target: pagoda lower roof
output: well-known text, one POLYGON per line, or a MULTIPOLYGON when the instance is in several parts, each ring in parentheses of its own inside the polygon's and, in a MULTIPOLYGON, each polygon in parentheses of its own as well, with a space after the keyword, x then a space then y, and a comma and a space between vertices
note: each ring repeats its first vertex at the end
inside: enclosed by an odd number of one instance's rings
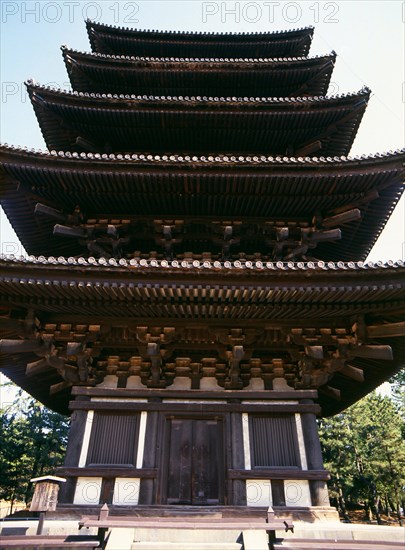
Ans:
POLYGON ((229 57, 230 55, 240 57, 276 57, 299 56, 307 55, 311 44, 314 28, 310 27, 294 30, 259 33, 216 33, 173 31, 141 30, 119 27, 88 21, 86 25, 92 51, 100 53, 120 55, 197 57, 229 57))
POLYGON ((207 157, 132 154, 124 155, 52 152, 42 153, 4 147, 0 149, 2 206, 27 252, 35 254, 60 255, 80 255, 84 249, 74 240, 52 236, 54 221, 34 213, 38 201, 69 215, 78 206, 85 217, 109 220, 127 218, 146 227, 158 220, 179 220, 199 224, 223 223, 264 224, 268 222, 301 222, 310 224, 316 215, 321 225, 323 219, 357 209, 361 212, 359 218, 342 223, 342 239, 333 243, 321 242, 315 250, 316 257, 323 260, 349 261, 366 258, 402 193, 404 181, 404 152, 349 159, 329 158, 231 157, 227 156, 207 157))
MULTIPOLYGON (((217 264, 188 262, 181 264, 151 260, 123 262, 77 258, 30 258, 23 260, 1 257, 0 305, 3 310, 1 336, 7 339, 23 336, 22 351, 29 348, 30 328, 35 326, 23 320, 34 312, 37 326, 41 326, 45 332, 52 329, 52 337, 61 343, 83 338, 88 330, 108 334, 112 327, 138 327, 144 331, 151 327, 170 327, 171 333, 181 332, 185 341, 177 340, 180 352, 207 354, 211 348, 215 349, 215 333, 221 348, 222 338, 236 330, 246 334, 246 347, 252 347, 255 357, 278 357, 288 349, 291 354, 316 341, 325 346, 330 339, 334 346, 349 345, 350 368, 357 373, 354 378, 332 370, 329 384, 334 388, 335 400, 320 390, 320 401, 323 415, 335 414, 373 389, 405 365, 405 340, 401 333, 405 312, 405 269, 403 261, 373 264, 353 263, 282 263, 278 265, 243 262, 239 265, 218 262, 217 264), (208 330, 210 346, 204 346, 204 330, 208 330), (278 341, 275 334, 292 335, 278 341), (360 351, 350 343, 355 340, 360 347, 366 344, 360 351), (392 358, 386 355, 387 346, 392 348, 392 358), (190 335, 196 331, 194 340, 190 335), (357 323, 357 328, 348 328, 357 323)), ((14 381, 53 408, 67 410, 68 392, 48 396, 49 386, 60 381, 57 372, 51 367, 30 378, 24 374, 27 363, 39 359, 34 353, 3 354, 1 370, 14 381)), ((130 350, 127 332, 122 343, 113 331, 110 339, 97 341, 107 354, 136 353, 136 338, 130 350)))
POLYGON ((84 53, 63 47, 63 56, 73 89, 80 92, 150 95, 165 94, 175 96, 183 95, 230 96, 271 96, 275 97, 300 96, 321 96, 326 94, 336 58, 335 52, 329 55, 310 58, 257 59, 213 58, 204 59, 196 58, 160 58, 120 56, 84 53))
POLYGON ((27 88, 48 149, 54 149, 101 152, 130 152, 141 149, 161 153, 167 151, 198 154, 223 152, 238 154, 277 154, 286 155, 317 154, 327 156, 348 155, 369 99, 370 91, 366 88, 357 93, 327 98, 234 98, 118 96, 66 92, 28 83, 27 88))

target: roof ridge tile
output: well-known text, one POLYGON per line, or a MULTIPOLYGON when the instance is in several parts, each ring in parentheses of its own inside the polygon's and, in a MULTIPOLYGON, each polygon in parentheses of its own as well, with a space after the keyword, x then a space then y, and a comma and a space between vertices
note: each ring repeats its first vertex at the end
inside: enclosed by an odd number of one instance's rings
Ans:
POLYGON ((139 29, 97 22, 87 18, 85 22, 87 29, 94 27, 101 29, 103 28, 108 29, 126 31, 124 32, 143 33, 150 33, 176 35, 187 34, 195 36, 258 36, 275 36, 285 34, 292 34, 295 32, 306 31, 304 30, 312 31, 312 35, 315 27, 311 25, 297 28, 263 32, 251 32, 223 33, 199 31, 169 30, 139 29))
POLYGON ((0 262, 7 263, 82 266, 99 268, 100 265, 108 267, 125 268, 168 268, 207 269, 240 269, 280 271, 291 270, 297 271, 320 270, 326 271, 345 270, 400 268, 405 267, 405 261, 400 259, 395 261, 391 260, 374 262, 352 261, 345 262, 339 261, 335 262, 329 261, 301 261, 297 262, 287 261, 268 262, 244 260, 226 261, 216 261, 188 259, 170 261, 166 260, 158 260, 153 257, 139 260, 135 259, 128 260, 123 258, 119 259, 101 257, 97 259, 93 257, 57 257, 51 256, 47 258, 43 255, 37 256, 32 255, 16 257, 12 254, 0 254, 0 262))
POLYGON ((68 90, 36 83, 31 79, 25 81, 26 88, 33 90, 45 90, 63 96, 90 97, 94 99, 121 99, 135 101, 162 101, 185 102, 220 102, 257 103, 283 103, 304 102, 312 103, 324 101, 331 102, 356 97, 365 96, 369 97, 371 90, 366 85, 357 91, 338 94, 313 96, 279 97, 242 97, 228 96, 224 97, 208 96, 165 96, 145 95, 80 92, 73 90, 68 90))
POLYGON ((335 163, 342 163, 360 161, 366 161, 375 159, 394 158, 405 154, 405 148, 380 152, 350 156, 306 157, 266 156, 262 155, 252 156, 237 156, 225 154, 205 155, 172 154, 128 153, 109 153, 77 152, 49 150, 30 148, 26 146, 16 146, 5 143, 0 143, 0 149, 11 151, 17 153, 22 153, 32 155, 38 155, 48 157, 62 157, 87 160, 120 161, 176 162, 227 163, 233 163, 238 162, 256 164, 261 163, 284 164, 303 164, 307 163, 316 164, 322 163, 326 164, 335 163))

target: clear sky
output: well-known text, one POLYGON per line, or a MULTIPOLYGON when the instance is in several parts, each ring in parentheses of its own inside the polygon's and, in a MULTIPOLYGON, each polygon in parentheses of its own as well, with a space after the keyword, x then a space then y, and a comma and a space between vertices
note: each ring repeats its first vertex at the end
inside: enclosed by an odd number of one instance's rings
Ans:
MULTIPOLYGON (((2 92, 0 138, 3 143, 38 148, 46 148, 35 117, 25 92, 24 81, 30 77, 41 83, 69 89, 68 80, 59 48, 63 44, 82 51, 90 51, 84 21, 86 17, 105 23, 143 29, 237 32, 270 31, 315 26, 315 34, 310 55, 326 54, 335 49, 338 55, 330 89, 331 94, 358 91, 364 84, 371 88, 373 94, 352 150, 352 155, 389 151, 404 147, 404 104, 405 100, 404 51, 404 37, 405 5, 401 0, 393 1, 340 1, 318 2, 313 0, 301 2, 265 1, 234 2, 196 1, 128 1, 99 0, 29 1, 1 0, 1 43, 0 76, 2 92)), ((391 218, 383 234, 371 253, 369 260, 405 259, 405 201, 403 197, 391 218)), ((4 215, 0 219, 2 252, 19 254, 23 252, 4 215)))

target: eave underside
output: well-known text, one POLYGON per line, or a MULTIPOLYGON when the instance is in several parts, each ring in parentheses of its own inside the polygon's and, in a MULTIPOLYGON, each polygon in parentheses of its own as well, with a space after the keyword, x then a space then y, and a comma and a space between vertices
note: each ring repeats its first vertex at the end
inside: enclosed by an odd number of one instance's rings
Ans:
POLYGON ((403 154, 355 161, 269 162, 178 160, 176 156, 161 160, 104 159, 92 157, 78 158, 44 155, 4 149, 0 156, 3 165, 2 184, 2 205, 11 223, 29 254, 39 254, 72 256, 86 255, 86 245, 75 239, 53 235, 55 220, 35 212, 36 203, 40 203, 59 211, 62 219, 70 217, 78 206, 83 217, 82 227, 97 224, 104 232, 109 224, 124 225, 131 241, 122 254, 139 251, 140 257, 148 257, 154 249, 158 258, 167 257, 163 229, 170 226, 174 242, 171 254, 173 258, 182 258, 189 249, 199 258, 207 251, 214 260, 223 258, 223 232, 228 225, 234 228, 228 252, 229 258, 276 260, 271 243, 277 228, 290 227, 290 235, 298 226, 311 227, 315 215, 321 229, 331 216, 354 212, 358 214, 357 219, 347 219, 340 227, 342 239, 331 242, 319 242, 313 253, 314 257, 326 261, 349 261, 364 260, 382 230, 401 194, 403 187, 403 154))
POLYGON ((404 366, 405 350, 404 326, 405 310, 405 287, 404 268, 399 266, 332 270, 312 269, 285 270, 185 269, 102 267, 79 265, 32 264, 13 261, 2 263, 3 276, 0 285, 2 338, 17 339, 25 346, 21 353, 8 353, 2 357, 2 371, 52 408, 67 411, 68 391, 75 362, 83 351, 92 355, 93 382, 108 373, 119 376, 139 375, 146 387, 164 387, 176 377, 214 376, 225 389, 244 389, 252 376, 262 378, 268 390, 274 377, 283 376, 291 387, 319 388, 323 416, 333 414, 343 409, 373 389, 404 366), (48 345, 54 346, 56 356, 68 353, 68 381, 59 375, 61 367, 58 362, 48 365, 44 359, 48 345), (244 354, 238 364, 233 354, 242 346, 244 354), (154 379, 153 371, 157 363, 160 375, 154 379), (24 374, 28 362, 31 378, 24 374), (53 395, 45 395, 51 386, 53 395), (238 365, 235 377, 235 360, 238 365))
POLYGON ((267 97, 325 96, 327 92, 336 57, 334 54, 328 56, 306 59, 272 61, 263 59, 253 61, 230 59, 226 61, 197 59, 183 60, 177 59, 151 59, 125 58, 81 53, 73 50, 63 49, 63 56, 73 90, 84 92, 148 95, 233 97, 231 96, 267 97))
POLYGON ((348 155, 370 97, 368 89, 346 97, 304 101, 294 100, 262 102, 251 101, 179 100, 137 100, 79 96, 28 84, 28 91, 46 143, 48 148, 74 151, 115 152, 152 151, 156 153, 171 152, 195 154, 223 153, 244 154, 268 154, 294 156, 313 154, 328 156, 348 155))
POLYGON ((91 47, 93 52, 117 55, 131 55, 160 57, 165 56, 192 57, 227 57, 231 55, 237 57, 278 57, 301 56, 307 55, 312 41, 313 28, 307 28, 291 31, 269 33, 229 34, 146 31, 140 31, 133 29, 124 29, 96 23, 89 21, 86 24, 91 47))

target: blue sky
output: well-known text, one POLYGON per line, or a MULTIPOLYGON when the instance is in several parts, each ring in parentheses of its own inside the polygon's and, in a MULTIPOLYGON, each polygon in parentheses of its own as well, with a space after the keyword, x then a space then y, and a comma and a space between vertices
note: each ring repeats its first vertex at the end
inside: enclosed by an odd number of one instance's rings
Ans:
MULTIPOLYGON (((30 77, 40 83, 65 88, 70 87, 59 48, 63 44, 84 51, 90 50, 84 23, 85 17, 111 24, 145 29, 229 32, 251 32, 280 30, 315 25, 315 34, 310 55, 326 54, 335 49, 338 55, 336 67, 332 79, 330 93, 344 93, 358 90, 364 85, 370 87, 373 94, 352 150, 353 155, 388 151, 404 147, 404 31, 405 9, 402 1, 342 1, 336 2, 252 1, 248 2, 154 1, 81 1, 77 0, 20 2, 3 0, 1 4, 1 42, 0 75, 2 92, 0 138, 3 143, 39 148, 45 148, 33 111, 25 94, 24 81, 30 77)), ((404 203, 402 199, 369 258, 373 261, 404 258, 405 226, 404 203)), ((17 239, 2 214, 0 225, 3 252, 21 253, 17 239)))

